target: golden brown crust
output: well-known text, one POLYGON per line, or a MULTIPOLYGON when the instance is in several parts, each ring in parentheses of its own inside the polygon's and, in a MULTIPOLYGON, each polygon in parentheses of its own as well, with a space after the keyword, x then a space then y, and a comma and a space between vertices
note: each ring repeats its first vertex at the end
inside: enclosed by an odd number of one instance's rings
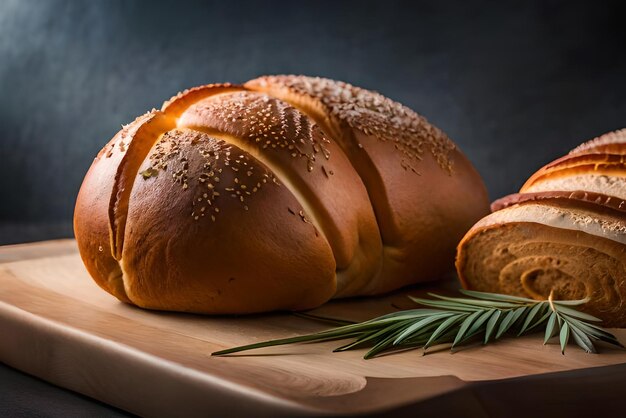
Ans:
POLYGON ((128 296, 137 305, 148 308, 207 313, 249 313, 280 309, 307 309, 317 306, 330 298, 335 292, 334 257, 325 239, 299 215, 303 209, 287 188, 281 185, 270 170, 246 152, 233 145, 196 131, 176 129, 166 133, 153 148, 140 170, 151 174, 146 177, 136 177, 127 221, 133 228, 127 235, 122 262, 128 296))
POLYGON ((214 96, 200 101, 189 107, 179 118, 178 126, 219 135, 228 135, 228 141, 251 153, 271 169, 280 180, 298 199, 305 209, 307 215, 329 242, 334 254, 340 279, 338 293, 345 296, 358 294, 373 278, 380 268, 382 249, 380 235, 365 187, 338 145, 326 136, 319 127, 306 116, 285 102, 259 93, 242 91, 226 95, 214 96), (348 198, 351 205, 344 204, 348 198))
MULTIPOLYGON (((118 155, 95 164, 87 175, 76 206, 75 227, 81 253, 91 275, 106 290, 123 300, 147 308, 209 313, 245 313, 284 309, 305 309, 319 305, 332 297, 381 293, 411 283, 439 278, 451 265, 455 243, 477 218, 488 211, 484 184, 469 162, 445 135, 409 109, 378 94, 330 80, 286 76, 269 79, 268 90, 262 93, 256 80, 241 86, 227 84, 203 86, 185 91, 164 104, 161 111, 155 111, 130 126, 118 155)), ((111 142, 117 147, 119 135, 111 142)))
POLYGON ((571 151, 570 154, 607 153, 624 155, 626 152, 626 129, 623 129, 605 134, 591 140, 580 145, 571 151))
MULTIPOLYGON (((161 133, 174 127, 174 121, 161 112, 153 111, 141 123, 125 146, 124 155, 119 162, 114 179, 109 206, 109 223, 111 230, 111 250, 114 257, 119 260, 121 258, 130 196, 133 184, 139 168, 151 148, 161 133)), ((124 134, 121 139, 124 141, 124 134)))
POLYGON ((134 137, 138 129, 148 120, 154 117, 154 112, 149 112, 123 128, 98 154, 85 177, 77 198, 74 216, 74 230, 81 256, 86 267, 98 285, 121 300, 129 302, 124 290, 121 271, 114 255, 110 222, 110 204, 115 184, 114 180, 119 167, 126 154, 127 147, 134 137))
POLYGON ((593 153, 591 154, 571 154, 558 159, 546 165, 532 175, 522 187, 519 191, 523 192, 538 183, 545 180, 581 174, 596 174, 626 176, 626 160, 625 155, 615 154, 593 153))
POLYGON ((223 83, 221 84, 210 84, 196 87, 182 91, 167 101, 163 103, 161 111, 177 119, 185 110, 196 102, 214 95, 245 90, 244 86, 228 83, 223 83))
MULTIPOLYGON (((249 81, 244 85, 254 90, 269 92, 273 95, 293 102, 316 115, 318 119, 345 124, 354 130, 382 141, 391 143, 395 149, 399 151, 398 157, 403 161, 403 166, 411 170, 411 163, 419 163, 425 153, 430 153, 444 169, 451 170, 453 164, 451 154, 456 147, 454 143, 440 130, 427 122, 424 118, 410 109, 375 92, 359 88, 343 82, 323 78, 287 75, 288 76, 268 76, 249 81)), ((353 138, 345 137, 335 128, 329 133, 336 135, 345 148, 360 144, 353 138)))
POLYGON ((383 265, 378 286, 371 293, 380 293, 411 283, 435 279, 445 273, 454 256, 453 247, 475 220, 488 212, 488 197, 481 178, 464 156, 442 131, 433 126, 417 113, 377 93, 332 80, 300 76, 267 76, 245 83, 246 88, 265 92, 288 102, 312 117, 340 145, 365 184, 378 222, 384 245, 383 265))
POLYGON ((496 200, 490 205, 493 212, 509 207, 520 204, 531 202, 539 202, 551 204, 563 205, 574 208, 578 205, 582 208, 588 209, 611 214, 615 216, 622 216, 626 215, 626 200, 620 198, 599 193, 577 190, 579 191, 553 191, 530 193, 520 193, 512 194, 496 200))

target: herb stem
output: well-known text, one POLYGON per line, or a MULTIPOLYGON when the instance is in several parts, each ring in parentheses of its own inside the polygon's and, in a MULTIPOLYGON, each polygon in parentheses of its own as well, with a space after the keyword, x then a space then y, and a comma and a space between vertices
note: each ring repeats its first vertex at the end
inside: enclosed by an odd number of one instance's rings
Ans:
MULTIPOLYGON (((409 297, 412 301, 426 308, 399 311, 359 323, 345 323, 349 321, 333 320, 342 326, 312 334, 255 343, 214 352, 212 355, 219 356, 259 348, 296 343, 348 339, 354 340, 337 348, 335 352, 357 349, 366 346, 371 347, 364 355, 365 359, 376 357, 385 352, 421 348, 425 351, 434 346, 449 346, 451 350, 480 337, 485 345, 507 335, 519 336, 544 327, 544 345, 556 334, 559 338, 560 347, 563 355, 571 337, 578 346, 588 353, 597 352, 594 342, 601 341, 613 346, 624 348, 614 335, 596 324, 600 319, 574 308, 585 304, 589 299, 562 301, 554 301, 554 291, 550 292, 548 299, 539 301, 522 297, 465 290, 460 291, 466 297, 453 297, 429 294, 433 299, 409 297)), ((306 314, 301 316, 312 319, 329 321, 334 319, 306 314)))

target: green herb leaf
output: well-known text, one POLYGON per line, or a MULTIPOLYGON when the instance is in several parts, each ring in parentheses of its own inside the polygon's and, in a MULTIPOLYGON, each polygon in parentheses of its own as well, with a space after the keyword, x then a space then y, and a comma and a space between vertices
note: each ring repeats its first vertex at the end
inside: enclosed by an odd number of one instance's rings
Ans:
POLYGON ((583 331, 571 324, 569 327, 572 333, 572 336, 577 345, 582 348, 585 352, 590 353, 597 353, 594 345, 590 338, 586 335, 583 331))
POLYGON ((344 325, 355 324, 355 321, 350 321, 339 319, 332 318, 301 312, 293 312, 292 315, 300 317, 310 319, 319 320, 317 321, 327 322, 331 323, 335 325, 344 325))
POLYGON ((422 319, 416 323, 412 324, 402 331, 398 337, 394 340, 394 344, 396 345, 402 342, 416 332, 428 325, 434 322, 444 320, 453 315, 449 313, 441 313, 443 314, 436 315, 422 319))
POLYGON ((557 316, 556 312, 551 312, 550 316, 547 323, 545 332, 544 345, 554 336, 555 332, 555 326, 557 322, 557 316))
POLYGON ((416 303, 420 304, 420 305, 432 307, 440 309, 459 311, 466 312, 473 312, 480 309, 480 308, 461 303, 454 303, 447 301, 435 300, 431 300, 427 299, 417 298, 409 296, 410 299, 416 303))
POLYGON ((476 311, 468 316, 463 322, 452 344, 452 348, 456 345, 462 340, 472 324, 483 312, 481 311, 476 311))
POLYGON ((474 322, 468 331, 465 338, 470 338, 476 335, 482 331, 491 317, 496 311, 496 309, 489 309, 491 310, 484 311, 474 322))
POLYGON ((481 292, 464 289, 459 289, 460 293, 479 299, 488 300, 492 300, 509 302, 513 302, 536 303, 536 300, 527 298, 510 295, 501 294, 485 292, 481 292))
POLYGON ((515 310, 511 310, 507 312, 504 318, 501 322, 498 328, 495 338, 498 339, 514 324, 516 315, 516 312, 521 309, 523 310, 523 308, 519 308, 515 310))
POLYGON ((491 316, 488 321, 487 324, 485 334, 484 344, 487 344, 494 330, 501 315, 502 311, 498 310, 496 310, 491 316))
POLYGON ((563 324, 561 328, 560 335, 560 339, 561 351, 563 355, 565 353, 565 349, 568 343, 569 339, 569 326, 567 322, 563 320, 563 324))
POLYGON ((526 315, 526 318, 518 334, 518 336, 522 335, 524 333, 535 317, 543 307, 545 305, 542 303, 538 303, 532 307, 528 312, 526 315))
MULTIPOLYGON (((455 298, 437 295, 435 294, 429 293, 429 296, 434 297, 446 301, 461 305, 465 305, 482 307, 495 308, 514 308, 520 305, 518 303, 506 302, 495 301, 489 300, 478 300, 459 298, 455 298)), ((432 301, 424 300, 428 303, 432 303, 432 301)))
MULTIPOLYGON (((571 308, 564 306, 558 306, 558 311, 562 314, 576 318, 585 320, 587 321, 600 322, 602 321, 598 318, 589 314, 575 310, 571 308)), ((555 304, 558 305, 560 304, 555 304)))
POLYGON ((541 310, 541 311, 546 310, 548 311, 544 314, 538 319, 530 326, 527 328, 525 332, 528 332, 538 326, 544 323, 551 316, 552 312, 546 307, 548 306, 544 304, 544 306, 541 310))
POLYGON ((579 320, 573 318, 569 318, 568 321, 571 323, 575 324, 576 327, 580 329, 592 338, 623 348, 625 347, 611 334, 605 330, 593 324, 588 324, 579 320))
POLYGON ((465 316, 457 314, 448 318, 439 325, 436 330, 432 333, 427 341, 424 345, 424 349, 426 349, 437 342, 439 337, 440 337, 454 325, 461 321, 465 316))

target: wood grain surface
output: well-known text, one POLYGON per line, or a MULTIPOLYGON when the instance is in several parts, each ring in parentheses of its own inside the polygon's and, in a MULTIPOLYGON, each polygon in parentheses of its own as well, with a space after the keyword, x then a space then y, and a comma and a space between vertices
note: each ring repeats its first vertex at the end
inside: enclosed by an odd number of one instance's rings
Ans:
MULTIPOLYGON (((603 348, 599 355, 586 354, 572 345, 562 356, 557 345, 543 345, 541 335, 532 335, 517 339, 506 339, 489 346, 473 346, 454 353, 443 351, 425 355, 415 350, 363 361, 363 350, 332 353, 339 341, 268 348, 226 357, 211 357, 211 352, 236 345, 303 334, 328 328, 326 324, 285 313, 236 317, 214 317, 143 310, 121 303, 97 287, 85 271, 73 240, 64 240, 0 247, 0 361, 56 384, 87 395, 134 413, 151 416, 198 416, 229 413, 275 416, 375 414, 419 404, 482 382, 482 389, 496 382, 523 381, 531 376, 555 372, 575 381, 591 370, 611 370, 626 362, 626 351, 603 348)), ((384 297, 334 301, 311 313, 361 321, 402 308, 414 307, 405 295, 417 295, 455 285, 447 282, 442 288, 413 288, 384 297)), ((621 341, 626 341, 626 330, 613 330, 621 341)), ((623 374, 619 372, 606 386, 614 385, 623 374)), ((471 409, 471 400, 465 405, 471 409)))

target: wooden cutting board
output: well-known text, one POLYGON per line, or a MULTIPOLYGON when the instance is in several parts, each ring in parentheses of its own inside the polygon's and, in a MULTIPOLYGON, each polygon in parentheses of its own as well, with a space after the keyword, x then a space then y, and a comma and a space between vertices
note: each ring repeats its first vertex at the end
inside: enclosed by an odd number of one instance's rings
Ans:
MULTIPOLYGON (((541 336, 533 335, 517 339, 508 339, 483 347, 471 347, 452 354, 443 351, 423 356, 419 349, 364 361, 362 350, 331 354, 339 342, 276 347, 228 357, 210 357, 211 352, 229 347, 263 340, 297 335, 325 329, 328 325, 286 313, 237 317, 215 317, 147 311, 122 304, 96 286, 84 269, 73 239, 0 247, 0 361, 43 379, 137 414, 153 416, 212 416, 239 415, 294 416, 367 414, 416 410, 419 406, 444 395, 465 393, 455 401, 461 410, 486 413, 499 407, 492 402, 506 398, 511 383, 519 384, 515 390, 550 386, 549 398, 563 401, 581 399, 589 394, 588 384, 605 397, 624 395, 626 352, 605 348, 600 355, 586 354, 572 345, 563 357, 557 345, 542 345, 541 336), (551 380, 531 379, 536 375, 549 376, 551 380)), ((410 289, 384 297, 330 302, 312 313, 355 320, 364 320, 378 315, 413 306, 405 294, 422 294, 433 287, 410 289)), ((626 330, 613 330, 622 341, 626 341, 626 330)))

